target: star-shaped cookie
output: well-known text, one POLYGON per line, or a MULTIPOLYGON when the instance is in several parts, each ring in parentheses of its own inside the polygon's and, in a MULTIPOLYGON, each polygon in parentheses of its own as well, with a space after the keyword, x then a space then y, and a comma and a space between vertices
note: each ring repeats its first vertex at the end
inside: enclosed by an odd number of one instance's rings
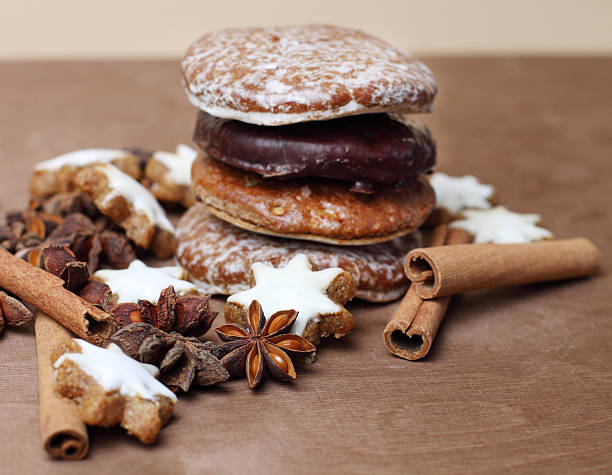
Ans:
POLYGON ((524 214, 512 212, 502 206, 498 206, 489 210, 463 210, 464 219, 454 221, 448 226, 463 229, 474 236, 474 243, 485 243, 489 242, 498 244, 519 243, 525 243, 554 237, 549 230, 536 226, 540 219, 539 214, 524 214))
POLYGON ((177 397, 173 393, 155 378, 159 372, 155 366, 141 363, 124 354, 117 345, 112 344, 106 349, 97 347, 82 340, 76 339, 58 350, 62 354, 54 362, 54 379, 56 392, 75 401, 78 405, 81 416, 86 424, 107 427, 118 424, 127 429, 128 433, 137 437, 144 443, 154 443, 161 427, 168 422, 173 412, 177 397))
POLYGON ((147 300, 153 303, 157 303, 160 293, 169 286, 173 286, 177 295, 183 295, 197 293, 197 287, 186 279, 187 273, 181 266, 156 267, 150 267, 139 260, 133 260, 127 269, 113 270, 107 269, 97 271, 94 275, 94 279, 104 282, 111 288, 113 303, 139 302, 138 300, 147 300))
POLYGON ((429 181, 435 192, 437 208, 444 208, 455 215, 466 209, 470 208, 487 209, 491 207, 489 200, 493 194, 494 190, 493 186, 480 183, 476 177, 469 175, 461 177, 455 177, 447 175, 443 173, 438 172, 431 175, 429 181))
POLYGON ((352 276, 340 268, 330 268, 316 271, 312 271, 312 265, 306 255, 298 254, 284 267, 276 268, 264 263, 255 263, 251 266, 256 284, 250 289, 230 296, 227 301, 225 314, 226 320, 238 323, 243 323, 246 315, 246 311, 253 300, 257 300, 267 316, 282 310, 296 310, 298 315, 291 331, 296 334, 301 335, 316 343, 322 337, 332 334, 338 337, 348 333, 352 327, 352 316, 343 306, 355 293, 356 285, 352 276))

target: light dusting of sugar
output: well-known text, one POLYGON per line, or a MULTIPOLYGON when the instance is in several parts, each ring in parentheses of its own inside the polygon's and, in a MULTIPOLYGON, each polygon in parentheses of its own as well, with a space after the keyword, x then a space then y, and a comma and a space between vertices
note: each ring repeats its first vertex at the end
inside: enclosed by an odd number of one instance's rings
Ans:
POLYGON ((446 208, 451 214, 457 214, 467 208, 489 209, 492 206, 488 200, 493 194, 494 190, 493 186, 480 183, 476 177, 469 175, 461 177, 454 177, 438 172, 431 175, 429 179, 431 185, 434 190, 436 197, 436 208, 446 208))
POLYGON ((217 117, 230 118, 261 125, 276 125, 336 117, 357 113, 387 111, 410 112, 426 112, 432 109, 431 103, 437 89, 431 70, 411 56, 378 39, 356 30, 322 25, 301 25, 285 27, 229 29, 205 35, 190 46, 182 63, 187 95, 194 105, 217 117))
POLYGON ((176 402, 177 398, 173 393, 155 378, 160 372, 155 366, 138 362, 123 353, 117 345, 111 344, 106 348, 101 348, 79 339, 74 339, 81 349, 81 353, 66 353, 59 357, 54 364, 55 371, 61 366, 64 361, 72 361, 84 372, 90 376, 107 391, 119 391, 122 396, 138 396, 158 403, 157 396, 164 396, 176 402))
POLYGON ((492 243, 503 244, 531 242, 553 237, 553 234, 548 230, 535 225, 541 220, 539 214, 524 214, 512 212, 501 206, 486 210, 464 210, 465 219, 450 222, 450 227, 464 229, 474 236, 474 243, 492 243))

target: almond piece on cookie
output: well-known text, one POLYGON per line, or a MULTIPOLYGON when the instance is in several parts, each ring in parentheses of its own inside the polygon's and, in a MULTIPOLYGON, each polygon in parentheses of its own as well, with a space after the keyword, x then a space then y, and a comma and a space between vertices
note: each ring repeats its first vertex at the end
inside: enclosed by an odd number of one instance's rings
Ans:
POLYGON ((150 249, 163 259, 173 256, 176 246, 176 240, 173 227, 160 204, 150 192, 137 181, 110 164, 99 164, 86 167, 79 171, 74 180, 75 187, 79 190, 90 194, 99 210, 126 231, 126 235, 139 246, 146 249, 150 249))
POLYGON ((193 162, 197 156, 197 151, 187 145, 181 144, 177 146, 175 153, 160 151, 155 151, 147 162, 145 170, 145 177, 150 184, 150 188, 151 192, 158 200, 171 203, 179 203, 186 207, 192 206, 195 202, 195 197, 191 187, 191 167, 193 162))
POLYGON ((351 274, 340 268, 331 268, 315 271, 307 256, 299 253, 284 267, 276 268, 264 263, 255 263, 251 266, 256 284, 250 289, 230 296, 225 306, 225 318, 227 322, 245 324, 249 306, 254 299, 260 303, 265 314, 272 315, 281 310, 296 310, 298 314, 291 332, 304 337, 314 344, 318 344, 322 338, 331 335, 339 338, 349 333, 353 326, 353 316, 343 307, 356 293, 356 283, 351 274))
POLYGON ((85 424, 107 427, 119 424, 127 430, 128 434, 136 436, 141 442, 149 444, 154 443, 160 430, 169 420, 172 415, 177 398, 173 393, 155 378, 160 372, 155 366, 141 363, 124 354, 117 345, 112 344, 106 349, 92 345, 82 340, 76 339, 56 351, 61 355, 54 361, 55 390, 58 394, 73 400, 78 404, 80 414, 85 424))
POLYGON ((74 180, 78 172, 84 167, 96 164, 111 163, 136 180, 141 179, 142 171, 139 157, 131 151, 119 149, 92 148, 72 151, 58 156, 52 159, 40 162, 35 165, 33 174, 30 180, 30 193, 32 198, 43 199, 56 193, 72 191, 74 187, 74 180))

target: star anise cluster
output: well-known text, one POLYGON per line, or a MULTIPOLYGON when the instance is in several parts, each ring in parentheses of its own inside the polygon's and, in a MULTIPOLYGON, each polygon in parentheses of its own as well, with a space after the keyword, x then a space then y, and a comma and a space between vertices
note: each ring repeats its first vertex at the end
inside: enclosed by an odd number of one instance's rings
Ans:
POLYGON ((204 296, 193 294, 177 296, 173 286, 169 286, 160 293, 157 304, 154 304, 147 300, 140 300, 136 303, 122 303, 108 308, 109 313, 114 317, 117 326, 122 327, 137 322, 147 323, 166 332, 173 331, 185 336, 200 336, 208 331, 218 313, 209 311, 210 294, 204 296))
POLYGON ((230 375, 219 359, 219 347, 210 341, 201 341, 192 337, 184 337, 175 332, 167 333, 148 324, 140 322, 128 325, 117 331, 111 338, 111 342, 115 343, 128 355, 144 363, 152 364, 160 368, 160 381, 175 391, 181 390, 187 392, 192 385, 201 386, 209 386, 227 380, 230 375))
POLYGON ((216 331, 219 337, 225 343, 219 348, 223 356, 221 361, 233 377, 246 373, 250 389, 259 386, 265 371, 274 378, 285 381, 295 379, 296 375, 295 368, 289 355, 296 356, 300 355, 305 356, 315 351, 316 347, 301 336, 288 333, 297 317, 297 312, 293 310, 287 310, 276 312, 267 320, 258 301, 254 300, 250 305, 248 311, 246 328, 233 324, 229 324, 218 327, 216 331))

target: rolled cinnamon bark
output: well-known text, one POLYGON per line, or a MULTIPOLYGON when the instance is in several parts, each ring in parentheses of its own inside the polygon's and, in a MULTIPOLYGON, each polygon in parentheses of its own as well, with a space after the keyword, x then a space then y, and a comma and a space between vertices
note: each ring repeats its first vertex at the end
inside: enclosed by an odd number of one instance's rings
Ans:
MULTIPOLYGON (((402 358, 410 360, 418 360, 427 355, 432 345, 440 325, 444 317, 451 298, 449 297, 425 301, 418 296, 412 284, 383 332, 384 342, 390 352, 402 358)), ((449 229, 446 224, 435 228, 431 240, 431 246, 440 246, 444 245, 470 242, 472 238, 468 233, 460 229, 454 228, 449 229)))
POLYGON ((522 244, 475 244, 416 249, 409 252, 405 261, 405 270, 417 294, 423 299, 438 298, 469 291, 506 286, 520 285, 586 276, 597 272, 599 265, 599 251, 593 243, 583 237, 565 240, 551 240, 522 244))
POLYGON ((112 316, 89 303, 63 287, 64 281, 58 277, 28 263, 0 248, 0 287, 5 289, 47 314, 80 337, 96 345, 105 345, 113 332, 114 326, 112 316))
POLYGON ((66 329, 42 312, 37 311, 35 317, 35 327, 38 361, 40 419, 42 440, 45 449, 52 457, 67 460, 77 460, 86 456, 89 448, 89 441, 86 427, 81 418, 76 404, 69 400, 57 396, 53 390, 53 369, 51 361, 52 352, 63 343, 70 342, 71 336, 66 329))

